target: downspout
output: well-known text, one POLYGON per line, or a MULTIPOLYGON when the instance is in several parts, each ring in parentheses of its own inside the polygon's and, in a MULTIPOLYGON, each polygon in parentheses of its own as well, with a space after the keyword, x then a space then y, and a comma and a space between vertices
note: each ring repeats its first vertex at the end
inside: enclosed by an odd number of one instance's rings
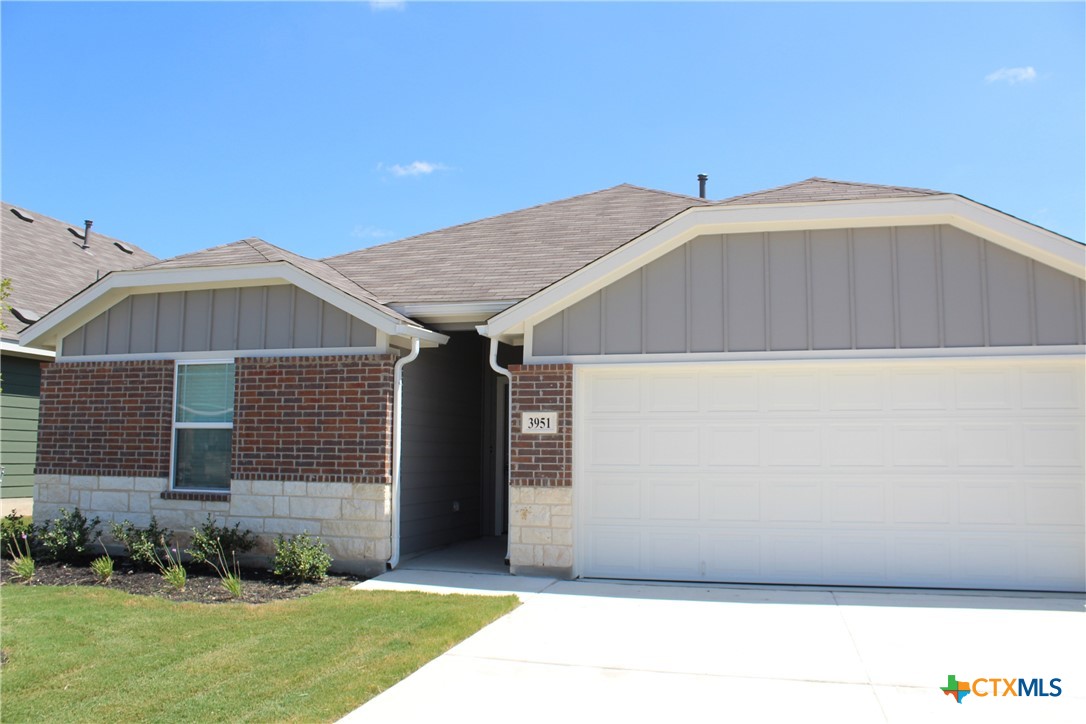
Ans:
POLYGON ((411 352, 395 362, 394 367, 393 451, 392 466, 392 484, 391 497, 392 501, 391 520, 391 552, 388 564, 389 569, 395 569, 399 562, 400 554, 400 517, 402 441, 402 369, 418 357, 420 349, 420 339, 414 336, 411 340, 411 352))
MULTIPOLYGON (((507 458, 511 458, 512 454, 511 448, 513 423, 512 418, 513 380, 511 371, 500 366, 497 361, 497 356, 499 340, 495 338, 490 338, 489 359, 490 367, 497 373, 508 379, 506 428, 507 436, 505 454, 507 458)), ((507 550, 505 556, 507 562, 510 558, 510 545, 507 538, 507 550)), ((505 483, 507 488, 509 487, 508 468, 505 483)))

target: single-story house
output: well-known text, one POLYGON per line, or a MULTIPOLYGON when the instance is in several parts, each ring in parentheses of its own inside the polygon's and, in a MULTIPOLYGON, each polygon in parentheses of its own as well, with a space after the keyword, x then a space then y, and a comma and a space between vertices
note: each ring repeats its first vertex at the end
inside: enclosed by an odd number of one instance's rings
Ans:
POLYGON ((783 584, 903 586, 1081 591, 1086 589, 1084 475, 1084 248, 1082 244, 953 193, 815 179, 719 201, 623 185, 321 260, 307 259, 253 238, 109 275, 33 324, 21 344, 57 352, 44 374, 35 496, 41 513, 73 504, 104 519, 158 520, 182 530, 211 514, 269 537, 306 530, 323 538, 341 565, 372 573, 396 566, 403 555, 468 538, 508 532, 511 571, 577 577, 783 584))
POLYGON ((92 221, 74 225, 5 202, 0 205, 0 275, 11 282, 9 296, 0 307, 3 328, 0 332, 0 494, 0 516, 14 510, 21 515, 32 515, 41 362, 54 360, 53 351, 19 345, 20 331, 110 271, 137 267, 156 261, 155 257, 139 247, 92 231, 92 221))

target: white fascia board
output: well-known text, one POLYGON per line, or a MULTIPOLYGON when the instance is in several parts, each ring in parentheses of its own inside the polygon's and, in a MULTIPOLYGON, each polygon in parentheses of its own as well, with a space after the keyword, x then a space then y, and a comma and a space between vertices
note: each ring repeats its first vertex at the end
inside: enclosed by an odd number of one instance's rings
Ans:
POLYGON ((507 338, 525 333, 525 328, 571 305, 700 235, 879 227, 884 226, 951 225, 1086 280, 1086 247, 1064 237, 959 196, 948 195, 873 200, 737 206, 702 206, 689 208, 635 239, 490 319, 485 332, 489 337, 507 338))
POLYGON ((15 356, 46 361, 55 359, 56 354, 52 351, 26 347, 16 343, 4 341, 0 341, 0 353, 15 356))
POLYGON ((21 345, 38 347, 55 346, 56 341, 128 296, 134 294, 284 284, 292 284, 320 298, 389 335, 399 334, 408 329, 413 336, 436 341, 442 336, 420 327, 409 325, 329 285, 285 261, 246 265, 134 270, 112 272, 97 283, 84 290, 23 331, 20 336, 21 345))
POLYGON ((429 302, 393 304, 388 305, 401 314, 428 324, 462 324, 467 323, 476 324, 484 321, 516 304, 520 299, 511 300, 452 302, 429 302))

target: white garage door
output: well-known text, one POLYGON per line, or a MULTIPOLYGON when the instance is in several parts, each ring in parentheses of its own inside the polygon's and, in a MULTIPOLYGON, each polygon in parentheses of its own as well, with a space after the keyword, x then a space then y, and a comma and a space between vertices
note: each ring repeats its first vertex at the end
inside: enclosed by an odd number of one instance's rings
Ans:
POLYGON ((1084 514, 1084 364, 1079 358, 998 360, 676 365, 580 366, 576 367, 576 477, 578 571, 582 576, 699 581, 1070 590, 1086 588, 1084 514))

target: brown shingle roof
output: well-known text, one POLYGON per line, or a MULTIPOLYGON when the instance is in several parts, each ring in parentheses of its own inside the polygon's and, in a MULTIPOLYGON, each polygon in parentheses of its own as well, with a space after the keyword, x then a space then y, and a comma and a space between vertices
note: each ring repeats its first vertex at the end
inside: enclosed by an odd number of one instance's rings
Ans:
POLYGON ((736 205, 844 201, 936 195, 940 195, 944 192, 926 189, 839 181, 817 177, 813 177, 803 181, 761 191, 741 195, 715 202, 715 205, 736 205))
POLYGON ((32 321, 42 316, 111 271, 138 267, 156 260, 154 256, 136 246, 98 233, 92 227, 88 249, 81 249, 84 226, 70 224, 0 201, 0 276, 12 279, 11 294, 7 302, 15 311, 4 310, 2 318, 7 327, 2 336, 4 340, 16 341, 20 330, 27 326, 27 322, 19 319, 14 313, 32 321))
POLYGON ((159 269, 224 266, 278 262, 286 262, 345 293, 403 322, 415 322, 383 304, 368 290, 323 261, 310 259, 290 252, 258 238, 249 238, 235 242, 175 257, 149 265, 146 269, 159 269))
POLYGON ((353 279, 357 279, 386 303, 518 300, 527 297, 615 249, 689 207, 709 203, 701 199, 624 184, 615 187, 496 216, 326 259, 327 263, 353 279))

